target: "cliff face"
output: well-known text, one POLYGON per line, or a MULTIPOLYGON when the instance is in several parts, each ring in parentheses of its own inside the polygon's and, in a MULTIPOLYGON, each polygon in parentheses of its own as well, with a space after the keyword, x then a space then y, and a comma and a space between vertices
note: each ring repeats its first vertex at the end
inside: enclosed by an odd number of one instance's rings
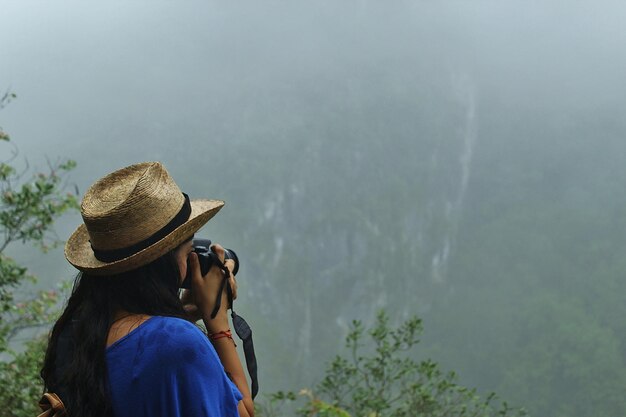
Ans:
MULTIPOLYGON (((606 332, 608 346, 590 348, 594 357, 607 350, 622 379, 625 371, 620 355, 622 321, 609 318, 623 307, 607 288, 621 288, 618 258, 625 244, 620 226, 626 205, 618 184, 626 178, 626 168, 619 162, 626 149, 619 132, 626 131, 617 107, 605 105, 598 111, 575 102, 560 109, 548 101, 514 100, 480 73, 439 73, 426 71, 428 84, 411 83, 412 77, 338 82, 299 84, 297 88, 314 92, 306 99, 286 91, 267 95, 279 118, 262 119, 244 112, 241 118, 262 126, 245 141, 236 134, 218 146, 226 156, 215 161, 216 176, 197 182, 196 189, 223 189, 228 205, 208 233, 243 253, 241 312, 255 318, 269 388, 286 378, 282 372, 285 357, 297 370, 274 387, 305 386, 320 372, 319 365, 341 347, 341 336, 352 318, 370 320, 375 309, 386 308, 397 319, 416 312, 425 319, 424 353, 459 371, 464 382, 494 390, 522 404, 533 404, 532 398, 543 398, 536 409, 548 410, 562 393, 573 401, 576 390, 559 371, 570 353, 582 364, 585 355, 575 347, 586 344, 560 325, 573 320, 587 335, 606 332), (537 364, 561 382, 559 394, 539 376, 528 371, 537 364), (616 300, 603 306, 596 297, 616 300), (520 389, 525 383, 538 388, 520 389), (554 345, 561 353, 551 354, 554 345)), ((577 385, 605 371, 616 372, 600 363, 577 377, 577 385)), ((615 390, 605 383, 595 393, 615 390)))

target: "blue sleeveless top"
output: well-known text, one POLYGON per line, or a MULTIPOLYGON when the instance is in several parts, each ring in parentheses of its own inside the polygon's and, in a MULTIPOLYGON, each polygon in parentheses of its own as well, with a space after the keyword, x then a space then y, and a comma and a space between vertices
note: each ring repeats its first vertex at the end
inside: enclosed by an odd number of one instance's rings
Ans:
POLYGON ((213 417, 238 417, 237 404, 242 398, 241 393, 226 375, 215 349, 204 334, 193 323, 177 318, 154 316, 107 348, 106 353, 109 387, 115 417, 167 416, 176 417, 208 416, 213 417))

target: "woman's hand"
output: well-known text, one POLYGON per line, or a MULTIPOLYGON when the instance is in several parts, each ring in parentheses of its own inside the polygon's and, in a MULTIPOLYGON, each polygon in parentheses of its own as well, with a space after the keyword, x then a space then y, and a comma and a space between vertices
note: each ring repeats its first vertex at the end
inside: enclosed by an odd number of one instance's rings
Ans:
MULTIPOLYGON (((221 303, 220 308, 215 318, 211 319, 210 315, 214 308, 216 303, 216 299, 224 277, 223 271, 214 264, 210 269, 205 276, 201 276, 199 261, 196 253, 192 252, 189 256, 189 268, 191 269, 192 277, 191 281, 192 287, 191 293, 193 301, 197 308, 199 316, 203 319, 209 333, 217 332, 225 330, 229 328, 227 311, 231 306, 228 305, 228 299, 226 288, 222 293, 221 303)), ((228 278, 232 291, 234 300, 237 295, 237 284, 232 271, 235 265, 233 260, 226 260, 225 265, 228 272, 228 278)), ((215 253, 219 260, 224 264, 224 248, 216 244, 211 246, 211 250, 215 253)), ((185 307, 190 311, 193 307, 185 307)))
MULTIPOLYGON (((220 309, 215 318, 211 319, 210 315, 215 306, 215 301, 224 277, 222 270, 214 265, 205 276, 201 276, 198 255, 194 252, 189 255, 189 265, 192 275, 192 288, 191 292, 193 300, 201 314, 205 325, 209 334, 224 331, 230 329, 227 311, 231 306, 228 305, 228 298, 226 288, 222 294, 220 309)), ((254 406, 245 374, 233 341, 226 338, 220 338, 212 342, 224 368, 243 395, 243 399, 238 405, 239 414, 243 417, 254 416, 254 406)), ((235 265, 234 260, 224 260, 224 248, 219 245, 212 245, 211 250, 216 254, 218 258, 227 267, 229 284, 232 290, 233 299, 237 298, 237 283, 232 272, 235 265)))

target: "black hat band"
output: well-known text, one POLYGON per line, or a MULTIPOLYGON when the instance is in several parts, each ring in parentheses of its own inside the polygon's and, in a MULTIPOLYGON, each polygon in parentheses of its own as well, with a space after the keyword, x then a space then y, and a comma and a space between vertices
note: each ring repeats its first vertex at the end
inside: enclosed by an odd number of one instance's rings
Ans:
POLYGON ((154 244, 165 237, 187 221, 191 214, 191 207, 190 200, 187 194, 183 193, 185 201, 182 207, 175 217, 166 225, 158 231, 146 239, 128 247, 110 250, 99 250, 92 247, 95 257, 102 262, 114 262, 129 257, 154 244))

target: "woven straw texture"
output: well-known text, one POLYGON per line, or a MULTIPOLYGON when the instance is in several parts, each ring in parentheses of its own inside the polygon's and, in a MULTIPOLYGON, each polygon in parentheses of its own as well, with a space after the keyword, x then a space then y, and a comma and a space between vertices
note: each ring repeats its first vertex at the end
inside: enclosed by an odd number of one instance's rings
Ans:
POLYGON ((160 162, 146 162, 121 169, 104 177, 91 186, 83 198, 81 205, 81 213, 84 222, 69 238, 65 247, 65 256, 70 263, 80 270, 95 275, 109 275, 128 271, 151 262, 181 244, 200 228, 223 207, 224 202, 220 200, 191 200, 191 214, 188 220, 156 243, 128 257, 112 262, 102 262, 95 257, 92 246, 99 250, 112 250, 125 248, 149 238, 172 220, 180 210, 185 201, 183 194, 160 162))

